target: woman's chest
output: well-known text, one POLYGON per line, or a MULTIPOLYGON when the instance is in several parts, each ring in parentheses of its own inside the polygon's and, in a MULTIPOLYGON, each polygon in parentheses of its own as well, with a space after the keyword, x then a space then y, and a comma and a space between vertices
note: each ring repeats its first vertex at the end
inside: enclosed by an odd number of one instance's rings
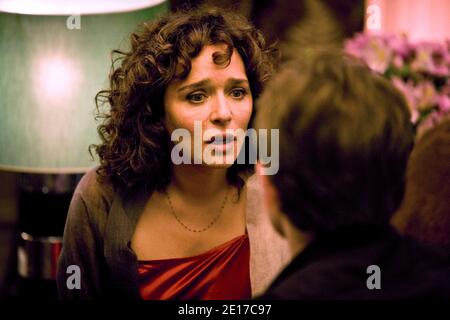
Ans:
POLYGON ((138 260, 153 260, 189 257, 204 253, 224 243, 246 233, 246 207, 244 201, 228 205, 222 212, 207 212, 199 213, 192 209, 183 206, 183 212, 178 213, 171 210, 171 208, 157 203, 147 205, 137 222, 131 241, 131 247, 135 253, 138 260))

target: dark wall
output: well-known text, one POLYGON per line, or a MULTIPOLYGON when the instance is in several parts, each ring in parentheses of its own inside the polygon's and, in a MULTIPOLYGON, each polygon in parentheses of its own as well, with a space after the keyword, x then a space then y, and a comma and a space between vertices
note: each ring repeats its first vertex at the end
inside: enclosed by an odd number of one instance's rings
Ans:
MULTIPOLYGON (((206 0, 191 0, 187 1, 173 0, 169 2, 171 10, 183 9, 204 4, 208 4, 225 8, 231 8, 236 10, 251 20, 257 27, 263 31, 267 39, 272 42, 276 39, 280 41, 285 41, 290 28, 305 18, 306 8, 306 0, 232 0, 228 1, 206 0)), ((364 0, 323 0, 324 5, 329 8, 342 30, 343 37, 350 37, 356 32, 363 30, 364 20, 364 0)))

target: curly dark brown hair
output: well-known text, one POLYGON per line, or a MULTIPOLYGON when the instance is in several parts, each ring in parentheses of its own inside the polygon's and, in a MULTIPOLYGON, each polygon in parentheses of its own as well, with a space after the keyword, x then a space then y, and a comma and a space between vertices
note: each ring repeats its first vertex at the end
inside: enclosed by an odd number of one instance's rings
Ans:
MULTIPOLYGON (((267 46, 261 33, 244 18, 231 12, 204 7, 188 11, 173 13, 150 22, 142 24, 137 31, 130 36, 131 50, 127 51, 116 50, 112 51, 112 67, 110 77, 110 88, 99 92, 95 98, 97 109, 97 117, 103 120, 98 129, 102 144, 90 145, 90 152, 93 148, 100 158, 100 165, 96 170, 101 182, 108 180, 116 188, 132 189, 143 185, 149 190, 164 190, 171 180, 170 151, 170 138, 164 124, 164 95, 166 88, 171 81, 186 78, 191 68, 191 62, 206 45, 227 44, 226 53, 213 57, 216 64, 229 64, 233 49, 237 50, 243 60, 254 100, 260 95, 263 85, 271 75, 276 51, 272 46, 267 46), (106 104, 110 107, 106 112, 100 112, 99 104, 106 104), (121 62, 120 66, 116 66, 116 62, 121 62)), ((253 174, 253 165, 234 163, 227 171, 228 182, 240 190, 245 183, 239 174, 243 172, 253 174)), ((248 126, 252 127, 254 110, 248 126)))

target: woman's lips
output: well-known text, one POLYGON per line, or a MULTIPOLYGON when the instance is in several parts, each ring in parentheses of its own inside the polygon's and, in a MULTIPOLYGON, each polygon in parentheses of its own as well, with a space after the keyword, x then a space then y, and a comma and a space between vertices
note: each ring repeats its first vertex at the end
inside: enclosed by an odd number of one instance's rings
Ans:
POLYGON ((221 145, 225 145, 230 143, 236 141, 236 137, 234 135, 228 134, 225 134, 221 135, 216 135, 214 136, 210 139, 206 141, 204 141, 208 144, 212 144, 220 146, 221 145))

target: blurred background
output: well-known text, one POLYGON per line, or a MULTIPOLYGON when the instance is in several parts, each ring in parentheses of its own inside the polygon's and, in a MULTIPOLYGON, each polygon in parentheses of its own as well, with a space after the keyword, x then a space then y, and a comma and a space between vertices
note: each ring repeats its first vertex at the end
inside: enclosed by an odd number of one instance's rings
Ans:
POLYGON ((266 36, 269 42, 276 41, 283 60, 306 57, 317 48, 339 47, 367 62, 370 67, 390 79, 407 97, 418 134, 448 116, 450 109, 450 0, 294 0, 167 1, 159 0, 107 1, 78 1, 34 0, 0 1, 0 113, 0 298, 27 298, 56 299, 55 272, 67 210, 73 190, 84 172, 97 165, 97 159, 91 157, 88 151, 89 144, 97 143, 94 96, 98 91, 107 87, 113 49, 127 49, 129 35, 139 23, 153 19, 163 13, 197 6, 205 3, 224 8, 233 8, 249 18, 266 36))

